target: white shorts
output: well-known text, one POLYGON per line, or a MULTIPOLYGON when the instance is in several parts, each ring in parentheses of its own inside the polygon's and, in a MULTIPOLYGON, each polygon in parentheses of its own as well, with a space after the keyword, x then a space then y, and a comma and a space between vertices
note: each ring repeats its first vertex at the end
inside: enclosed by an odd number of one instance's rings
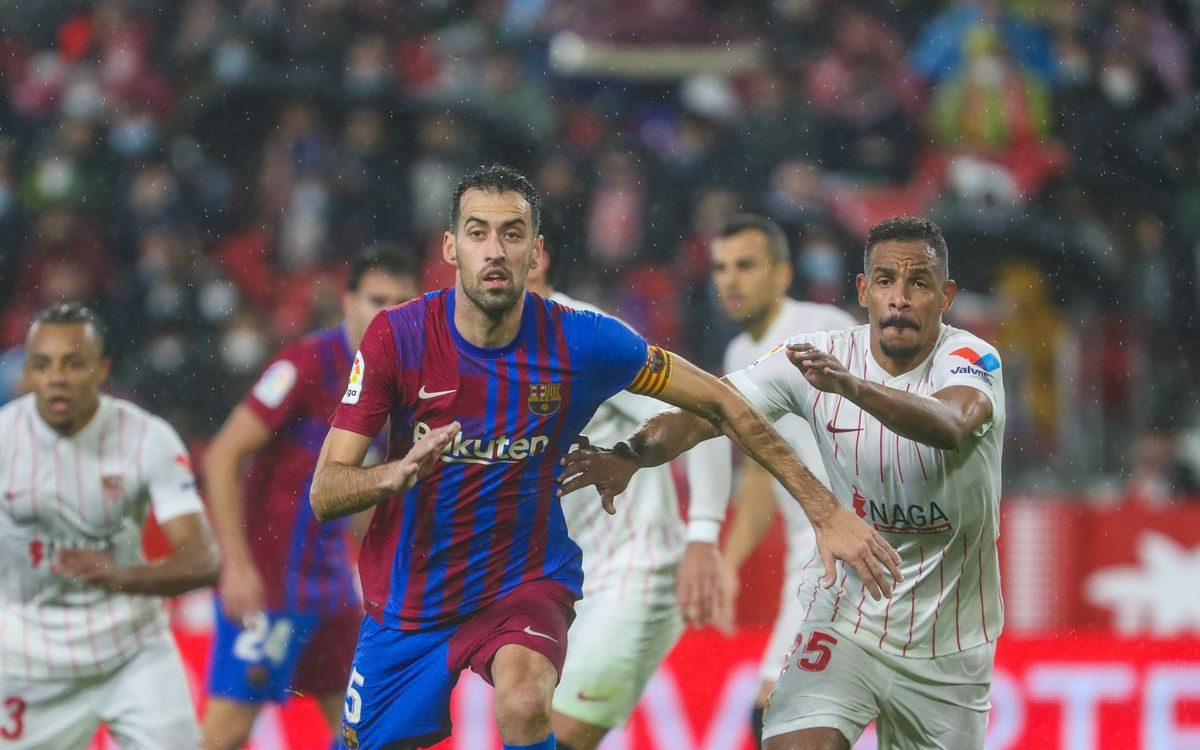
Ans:
POLYGON ((789 575, 781 590, 779 609, 766 648, 763 653, 760 669, 760 676, 763 682, 775 683, 784 665, 789 651, 804 621, 804 607, 796 593, 802 579, 799 575, 793 576, 789 575))
POLYGON ((560 681, 553 698, 553 710, 575 719, 604 728, 623 726, 636 705, 647 683, 682 633, 684 624, 675 604, 648 605, 624 601, 586 598, 576 604, 577 617, 569 630, 567 654, 560 681))
POLYGON ((959 653, 933 658, 905 658, 862 646, 826 626, 805 623, 800 629, 800 638, 765 708, 763 739, 818 726, 838 729, 853 746, 871 720, 876 720, 880 750, 982 750, 990 705, 988 700, 996 644, 986 644, 959 653))
POLYGON ((0 746, 5 750, 83 750, 88 747, 100 724, 104 722, 121 750, 194 750, 200 746, 200 736, 182 663, 173 642, 157 641, 148 644, 127 662, 111 672, 67 681, 26 681, 10 676, 0 676, 0 746))

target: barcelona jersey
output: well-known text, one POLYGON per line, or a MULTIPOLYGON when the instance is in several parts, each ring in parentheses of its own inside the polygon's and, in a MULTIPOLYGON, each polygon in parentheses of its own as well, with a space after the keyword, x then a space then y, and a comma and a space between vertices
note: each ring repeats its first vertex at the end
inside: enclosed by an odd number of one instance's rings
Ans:
POLYGON ((401 458, 422 435, 456 420, 462 431, 443 451, 431 472, 407 493, 394 495, 377 506, 358 561, 367 614, 382 625, 410 631, 433 627, 473 613, 526 582, 554 581, 581 595, 581 551, 569 537, 556 491, 559 463, 597 408, 613 394, 629 387, 655 393, 665 386, 663 353, 615 318, 572 309, 527 292, 519 331, 510 344, 494 349, 477 348, 462 337, 454 325, 455 291, 447 288, 382 312, 371 322, 355 358, 347 390, 331 421, 336 428, 374 436, 390 417, 389 458, 401 458))
POLYGON ((241 405, 257 415, 274 434, 270 442, 252 458, 244 488, 246 534, 256 568, 262 576, 268 609, 292 612, 330 612, 358 608, 347 541, 348 518, 321 525, 313 514, 308 499, 313 473, 328 427, 326 422, 338 404, 353 355, 343 327, 339 326, 312 333, 282 350, 266 368, 241 405))

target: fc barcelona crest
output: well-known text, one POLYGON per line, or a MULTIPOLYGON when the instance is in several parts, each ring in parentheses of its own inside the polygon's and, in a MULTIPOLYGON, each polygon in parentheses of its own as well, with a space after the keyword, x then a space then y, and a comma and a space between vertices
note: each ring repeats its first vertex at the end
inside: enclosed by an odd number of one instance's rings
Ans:
POLYGON ((560 408, 562 400, 561 395, 561 383, 535 383, 530 386, 529 394, 527 403, 530 410, 534 415, 545 417, 556 413, 560 408))
POLYGON ((105 475, 101 477, 102 493, 104 500, 111 502, 117 502, 124 496, 125 492, 124 478, 119 475, 105 475))

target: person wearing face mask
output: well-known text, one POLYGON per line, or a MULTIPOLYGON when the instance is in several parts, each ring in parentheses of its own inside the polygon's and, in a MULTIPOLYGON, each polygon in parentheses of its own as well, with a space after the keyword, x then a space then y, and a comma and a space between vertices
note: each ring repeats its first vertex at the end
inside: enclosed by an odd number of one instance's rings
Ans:
MULTIPOLYGON (((729 219, 712 242, 712 279, 727 316, 743 330, 725 349, 724 370, 730 373, 749 365, 772 345, 803 332, 848 329, 857 324, 853 317, 836 306, 795 300, 787 296, 793 273, 786 234, 775 222, 761 216, 741 215, 729 219)), ((761 685, 752 711, 751 726, 757 742, 761 734, 763 709, 778 676, 782 660, 803 619, 803 610, 795 596, 802 570, 816 548, 813 530, 800 506, 762 467, 748 461, 739 482, 735 509, 724 550, 723 573, 725 594, 731 598, 723 606, 731 612, 739 586, 737 571, 762 539, 778 511, 784 520, 787 551, 779 611, 760 665, 761 685)), ((719 560, 714 547, 731 493, 731 447, 725 438, 702 443, 687 455, 688 478, 691 491, 688 553, 679 574, 682 588, 699 579, 701 561, 719 560)), ((782 419, 776 427, 818 479, 827 487, 829 483, 815 439, 802 419, 793 416, 782 419)))
MULTIPOLYGON (((369 321, 379 310, 405 302, 418 294, 416 262, 403 249, 380 245, 365 249, 350 262, 347 286, 342 298, 343 324, 311 334, 283 350, 271 362, 222 427, 207 450, 204 467, 209 503, 224 559, 216 592, 217 628, 213 643, 203 735, 206 750, 238 748, 247 740, 259 711, 267 701, 282 702, 290 689, 315 695, 332 729, 336 729, 361 612, 345 538, 347 521, 321 524, 312 516, 307 496, 321 435, 352 366, 353 352, 369 321), (243 480, 240 467, 248 460, 250 466, 243 480)), ((248 352, 237 352, 234 359, 246 358, 248 352)))

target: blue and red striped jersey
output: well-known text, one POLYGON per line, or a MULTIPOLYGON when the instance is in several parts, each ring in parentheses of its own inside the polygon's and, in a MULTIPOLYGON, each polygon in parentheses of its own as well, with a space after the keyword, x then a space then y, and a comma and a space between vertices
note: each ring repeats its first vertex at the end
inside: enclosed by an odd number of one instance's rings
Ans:
POLYGON ((423 433, 456 420, 463 426, 459 435, 441 455, 432 472, 407 493, 394 495, 378 504, 361 550, 359 565, 366 611, 381 624, 410 631, 445 623, 483 607, 526 581, 556 580, 580 595, 582 580, 581 551, 569 537, 555 487, 562 458, 601 403, 643 374, 650 352, 659 352, 624 324, 608 316, 571 309, 527 292, 519 332, 509 346, 485 350, 465 341, 454 325, 455 291, 448 288, 380 313, 369 326, 356 357, 347 390, 331 422, 337 428, 373 436, 391 416, 389 457, 402 457, 423 433))
POLYGON ((274 435, 269 443, 253 457, 243 491, 245 527, 253 558, 263 580, 267 607, 295 612, 332 611, 358 607, 347 540, 348 518, 321 525, 310 510, 309 491, 316 462, 329 426, 327 420, 337 407, 354 356, 343 327, 336 327, 315 332, 286 347, 271 362, 241 403, 264 422, 274 435))

